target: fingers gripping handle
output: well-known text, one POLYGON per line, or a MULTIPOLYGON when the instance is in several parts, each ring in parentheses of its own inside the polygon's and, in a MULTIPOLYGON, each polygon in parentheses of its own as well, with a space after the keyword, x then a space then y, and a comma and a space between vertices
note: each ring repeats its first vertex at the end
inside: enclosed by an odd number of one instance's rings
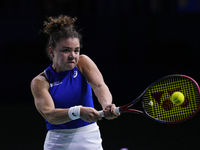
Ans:
MULTIPOLYGON (((115 113, 119 114, 120 112, 120 107, 116 107, 115 112, 115 113)), ((98 111, 101 116, 101 117, 105 117, 104 116, 103 110, 99 110, 101 111, 98 111)))

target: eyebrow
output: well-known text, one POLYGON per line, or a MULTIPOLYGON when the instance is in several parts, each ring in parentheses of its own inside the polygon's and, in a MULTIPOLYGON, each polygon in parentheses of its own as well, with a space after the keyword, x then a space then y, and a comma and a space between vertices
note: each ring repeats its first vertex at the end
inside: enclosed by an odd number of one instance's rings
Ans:
MULTIPOLYGON (((73 49, 70 47, 62 47, 62 49, 73 49)), ((80 47, 76 47, 75 49, 80 49, 80 47)))

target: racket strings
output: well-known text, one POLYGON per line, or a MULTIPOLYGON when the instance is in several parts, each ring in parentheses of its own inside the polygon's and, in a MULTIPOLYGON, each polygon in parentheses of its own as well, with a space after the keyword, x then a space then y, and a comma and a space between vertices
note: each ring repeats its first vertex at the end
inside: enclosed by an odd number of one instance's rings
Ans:
POLYGON ((157 83, 147 90, 144 96, 144 107, 148 115, 159 120, 166 121, 179 121, 191 116, 192 115, 196 112, 199 106, 199 90, 195 83, 189 79, 184 77, 170 77, 172 78, 167 78, 157 83), (171 95, 177 91, 179 91, 184 94, 185 98, 185 100, 183 104, 179 105, 178 106, 173 104, 170 99, 171 95), (151 106, 150 104, 151 101, 151 106))

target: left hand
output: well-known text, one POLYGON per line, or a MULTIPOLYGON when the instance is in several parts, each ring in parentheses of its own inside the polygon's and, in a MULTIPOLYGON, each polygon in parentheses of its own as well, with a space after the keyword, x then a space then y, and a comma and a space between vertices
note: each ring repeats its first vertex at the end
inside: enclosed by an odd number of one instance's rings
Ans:
POLYGON ((120 114, 117 114, 115 111, 116 107, 115 104, 109 104, 111 105, 107 105, 103 111, 104 115, 105 118, 109 120, 117 118, 120 114))

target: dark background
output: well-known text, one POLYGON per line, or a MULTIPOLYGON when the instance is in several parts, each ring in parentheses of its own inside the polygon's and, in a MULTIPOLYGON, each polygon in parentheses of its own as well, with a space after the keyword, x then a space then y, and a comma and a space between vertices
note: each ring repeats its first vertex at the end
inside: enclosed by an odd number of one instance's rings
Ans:
MULTIPOLYGON (((1 120, 0 149, 33 150, 42 150, 44 139, 46 135, 45 122, 35 108, 33 98, 30 91, 30 83, 33 78, 49 66, 50 62, 44 54, 47 38, 39 31, 43 29, 43 22, 46 16, 56 16, 63 14, 78 18, 76 25, 83 35, 83 46, 81 53, 86 54, 93 59, 99 68, 103 75, 106 83, 109 87, 116 105, 123 105, 137 97, 154 81, 163 76, 171 74, 185 74, 192 77, 200 83, 199 61, 200 37, 200 0, 95 0, 0 0, 0 65, 1 69, 0 84, 1 95, 0 102, 0 118, 1 120)), ((102 134, 104 150, 118 150, 125 147, 131 150, 149 150, 187 149, 198 150, 200 134, 199 128, 200 124, 200 115, 198 114, 188 121, 178 124, 168 125, 155 122, 147 118, 134 114, 123 114, 117 119, 110 121, 104 119, 98 122, 102 134)), ((94 96, 95 106, 97 109, 101 109, 97 101, 94 96)))

